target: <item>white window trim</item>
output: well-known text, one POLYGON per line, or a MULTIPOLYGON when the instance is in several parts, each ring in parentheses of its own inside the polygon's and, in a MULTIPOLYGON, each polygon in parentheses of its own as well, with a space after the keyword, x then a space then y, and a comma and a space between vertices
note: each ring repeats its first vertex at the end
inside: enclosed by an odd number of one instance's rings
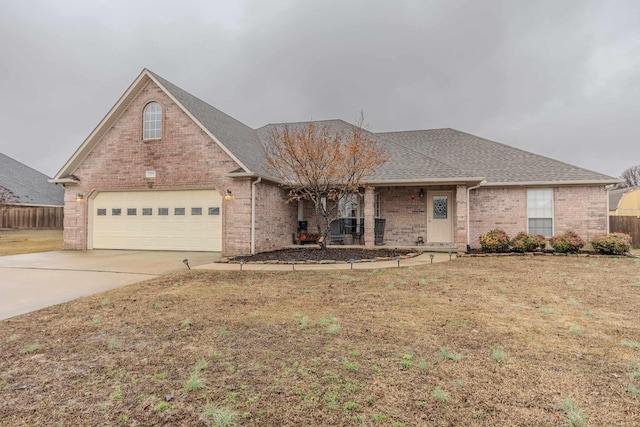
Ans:
MULTIPOLYGON (((152 101, 144 105, 142 116, 142 136, 143 140, 158 140, 162 139, 164 128, 163 130, 164 119, 163 114, 164 112, 162 106, 158 102, 152 101), (147 122, 147 109, 153 105, 157 105, 159 109, 159 120, 153 120, 154 123, 159 121, 159 136, 146 136, 147 130, 145 126, 147 122)), ((149 131, 153 130, 154 135, 158 132, 158 128, 157 126, 152 129, 149 129, 149 131)))
POLYGON ((527 233, 530 234, 529 223, 529 219, 546 219, 548 218, 530 217, 529 214, 529 190, 547 190, 551 191, 551 235, 547 237, 551 237, 555 235, 555 192, 553 188, 527 188, 526 193, 526 201, 527 201, 526 205, 527 221, 526 220, 527 233))

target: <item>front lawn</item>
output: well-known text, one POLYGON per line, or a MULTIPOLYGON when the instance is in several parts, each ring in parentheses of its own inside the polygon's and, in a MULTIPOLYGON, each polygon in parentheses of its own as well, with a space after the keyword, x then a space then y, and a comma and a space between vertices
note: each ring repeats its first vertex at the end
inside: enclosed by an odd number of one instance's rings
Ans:
POLYGON ((0 425, 247 426, 394 426, 599 425, 640 426, 640 260, 628 258, 533 256, 525 257, 466 258, 408 269, 274 272, 236 272, 186 271, 0 322, 0 425))
POLYGON ((55 251, 62 250, 63 246, 63 230, 35 230, 27 229, 25 230, 6 230, 0 231, 0 256, 31 253, 38 252, 55 251))

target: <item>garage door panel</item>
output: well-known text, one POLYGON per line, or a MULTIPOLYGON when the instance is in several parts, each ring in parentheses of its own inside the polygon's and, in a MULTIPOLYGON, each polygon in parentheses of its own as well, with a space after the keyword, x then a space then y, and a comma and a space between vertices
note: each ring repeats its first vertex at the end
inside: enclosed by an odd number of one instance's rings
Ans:
POLYGON ((93 200, 92 215, 92 234, 93 248, 100 249, 186 250, 197 251, 222 251, 222 220, 220 216, 222 197, 216 190, 151 191, 109 192, 98 193, 93 200), (213 210, 218 215, 209 215, 211 208, 218 208, 213 210), (120 215, 114 215, 114 209, 120 210, 120 215), (175 215, 177 210, 185 215, 175 215))

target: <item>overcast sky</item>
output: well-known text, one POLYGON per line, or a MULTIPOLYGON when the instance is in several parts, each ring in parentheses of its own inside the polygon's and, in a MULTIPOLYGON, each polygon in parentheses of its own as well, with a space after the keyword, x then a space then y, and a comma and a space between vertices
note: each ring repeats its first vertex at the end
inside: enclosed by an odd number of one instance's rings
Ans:
POLYGON ((98 0, 0 1, 0 152, 53 177, 145 67, 253 128, 270 123, 340 118, 354 123, 359 111, 364 110, 371 131, 393 131, 451 127, 617 177, 624 169, 640 163, 640 1, 537 0, 489 1, 421 0, 391 1, 369 0, 206 0, 198 1, 98 0))

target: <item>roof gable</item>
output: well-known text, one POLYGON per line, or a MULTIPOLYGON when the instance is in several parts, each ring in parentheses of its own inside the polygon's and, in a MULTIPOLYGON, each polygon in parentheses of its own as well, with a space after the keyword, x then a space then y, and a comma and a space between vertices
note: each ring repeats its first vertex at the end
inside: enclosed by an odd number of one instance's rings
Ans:
POLYGON ((256 155, 256 148, 262 146, 255 130, 198 98, 152 72, 147 71, 154 79, 183 109, 188 114, 202 126, 217 143, 247 172, 251 172, 260 175, 266 175, 260 157, 256 155))
POLYGON ((0 185, 10 191, 18 199, 15 204, 23 205, 46 206, 64 206, 64 189, 54 184, 48 182, 49 177, 1 153, 0 154, 0 185))
POLYGON ((99 142, 111 127, 119 118, 147 84, 153 82, 159 87, 239 165, 245 172, 254 173, 261 171, 252 156, 250 147, 255 147, 259 142, 255 133, 252 129, 218 110, 146 69, 145 68, 96 127, 50 182, 64 183, 73 182, 72 176, 75 170, 99 142))

